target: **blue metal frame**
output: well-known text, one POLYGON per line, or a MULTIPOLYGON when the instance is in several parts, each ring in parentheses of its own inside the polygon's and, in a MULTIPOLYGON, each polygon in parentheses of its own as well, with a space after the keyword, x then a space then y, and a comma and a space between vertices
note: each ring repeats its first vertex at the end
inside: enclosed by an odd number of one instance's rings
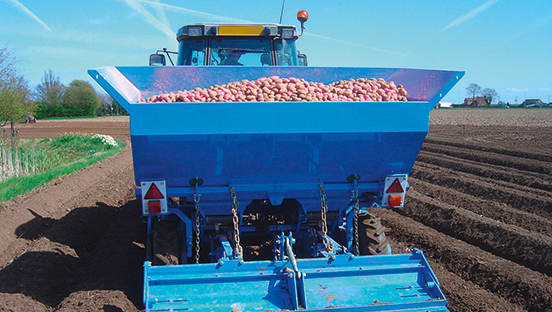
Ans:
MULTIPOLYGON (((194 196, 187 181, 198 176, 205 181, 203 193, 213 195, 205 198, 204 211, 208 214, 225 214, 230 199, 227 195, 227 187, 234 184, 243 199, 269 199, 275 204, 286 198, 299 198, 307 210, 317 209, 317 204, 309 205, 309 199, 318 191, 303 184, 347 185, 346 178, 352 174, 360 174, 360 183, 380 183, 387 174, 408 174, 428 131, 429 111, 450 89, 464 72, 410 69, 301 67, 178 67, 107 67, 89 71, 93 78, 129 112, 136 181, 161 178, 166 180, 169 196, 188 197, 194 196), (403 85, 409 92, 409 102, 271 102, 215 103, 136 103, 139 99, 164 92, 190 89, 275 75, 328 83, 343 79, 366 77, 380 77, 403 85)), ((349 200, 349 191, 340 192, 328 193, 328 198, 337 201, 331 207, 343 207, 349 200)), ((371 187, 360 192, 375 192, 371 187)))
MULTIPOLYGON (((125 110, 129 111, 130 105, 143 98, 155 95, 199 87, 204 88, 217 84, 223 84, 234 81, 249 80, 272 76, 301 78, 311 81, 321 82, 327 84, 335 81, 362 78, 382 78, 388 81, 392 80, 397 84, 402 84, 408 92, 409 101, 422 101, 431 104, 436 103, 446 95, 465 73, 465 72, 422 69, 388 68, 336 67, 290 67, 223 66, 184 66, 162 67, 119 67, 104 67, 87 71, 125 110)), ((435 105, 429 105, 431 110, 435 105)))
POLYGON ((181 210, 178 208, 169 208, 169 213, 173 214, 178 216, 181 221, 185 224, 185 233, 183 233, 184 237, 183 238, 183 243, 186 247, 186 257, 192 257, 192 230, 193 228, 191 219, 181 210))
MULTIPOLYGON (((207 304, 210 311, 228 311, 236 308, 242 311, 271 311, 300 310, 313 311, 323 309, 327 311, 447 311, 444 296, 439 287, 439 282, 421 251, 413 250, 412 254, 406 254, 386 256, 370 256, 334 255, 330 258, 308 259, 296 259, 294 267, 290 250, 283 247, 282 251, 286 254, 285 260, 246 262, 235 260, 220 260, 215 264, 184 265, 172 266, 151 266, 149 262, 144 263, 144 274, 146 281, 144 288, 144 300, 146 311, 191 310, 204 310, 207 304)), ((293 239, 282 235, 281 239, 293 239)))
MULTIPOLYGON (((201 196, 201 238, 205 241, 204 232, 214 230, 206 227, 205 217, 228 217, 232 201, 229 188, 234 187, 241 204, 239 212, 240 220, 246 205, 255 200, 269 200, 273 206, 280 206, 285 199, 296 199, 300 204, 299 215, 320 211, 319 185, 323 185, 327 195, 329 211, 339 215, 328 223, 330 243, 334 245, 335 254, 312 249, 312 255, 323 257, 294 260, 292 237, 315 244, 321 234, 311 230, 306 219, 298 218, 297 224, 274 225, 270 232, 290 231, 287 237, 282 232, 274 261, 245 262, 236 258, 228 238, 215 231, 211 258, 218 258, 217 263, 168 266, 152 266, 148 260, 144 265, 144 301, 147 311, 188 309, 218 311, 282 310, 369 311, 448 311, 436 277, 421 252, 416 250, 411 255, 353 256, 347 250, 353 251, 353 211, 350 193, 358 194, 362 207, 380 206, 385 177, 392 174, 409 175, 429 128, 429 112, 465 73, 454 71, 386 68, 274 67, 232 67, 177 66, 173 67, 105 67, 88 72, 130 115, 135 181, 160 179, 166 181, 168 197, 180 197, 189 200, 201 196), (293 77, 328 84, 335 81, 362 78, 381 78, 403 85, 408 92, 408 102, 261 102, 225 103, 136 103, 142 99, 154 95, 270 76, 293 77), (342 242, 335 237, 344 232, 342 242), (286 249, 283 243, 286 239, 290 242, 286 249)), ((187 247, 186 257, 192 257, 193 206, 170 207, 170 212, 181 219, 186 230, 182 235, 187 247)), ((244 235, 252 235, 253 228, 243 227, 244 235)), ((148 234, 151 235, 152 217, 148 221, 148 234)))

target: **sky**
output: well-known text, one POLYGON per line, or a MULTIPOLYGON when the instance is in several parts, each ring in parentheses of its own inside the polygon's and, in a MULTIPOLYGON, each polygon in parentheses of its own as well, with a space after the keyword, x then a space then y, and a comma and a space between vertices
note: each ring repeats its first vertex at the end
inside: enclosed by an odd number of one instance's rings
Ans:
POLYGON ((201 1, 167 0, 99 0, 91 1, 59 0, 0 0, 0 47, 7 47, 15 52, 22 73, 34 89, 51 69, 65 86, 75 79, 89 81, 98 91, 102 90, 87 73, 88 69, 110 66, 147 66, 149 55, 162 48, 177 51, 176 31, 184 25, 204 22, 223 23, 280 23, 300 27, 295 14, 304 8, 309 14, 304 35, 297 42, 298 50, 308 56, 309 66, 342 67, 410 68, 466 71, 465 75, 442 101, 461 103, 468 94, 466 87, 471 83, 496 90, 501 101, 513 104, 537 98, 545 102, 552 102, 552 0, 465 0, 459 1, 427 0, 406 0, 384 1, 362 0, 335 1, 317 0, 205 0, 201 1))

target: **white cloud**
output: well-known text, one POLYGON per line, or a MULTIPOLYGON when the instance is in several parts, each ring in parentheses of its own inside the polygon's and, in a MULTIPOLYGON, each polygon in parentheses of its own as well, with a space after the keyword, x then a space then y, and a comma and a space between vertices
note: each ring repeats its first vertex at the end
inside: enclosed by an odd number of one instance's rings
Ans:
POLYGON ((374 47, 361 44, 342 40, 329 37, 315 34, 307 33, 305 31, 304 35, 326 40, 330 40, 336 42, 350 45, 382 52, 395 55, 402 57, 407 57, 409 53, 405 54, 399 53, 392 51, 374 47))
POLYGON ((520 89, 518 88, 507 88, 508 91, 513 92, 525 92, 529 90, 527 89, 529 88, 525 87, 520 89))
POLYGON ((45 23, 33 13, 26 7, 18 1, 16 0, 9 0, 11 3, 20 9, 26 14, 36 21, 41 25, 47 30, 52 33, 52 30, 48 27, 46 23, 45 23))
MULTIPOLYGON (((169 26, 170 25, 167 18, 166 18, 164 10, 161 6, 156 6, 155 8, 160 21, 165 25, 169 26)), ((158 4, 160 4, 160 0, 156 0, 154 1, 158 4)))
POLYGON ((445 31, 452 27, 457 26, 466 22, 487 9, 499 0, 490 0, 486 2, 486 3, 479 7, 456 19, 448 25, 441 30, 440 33, 445 31))
POLYGON ((177 6, 160 3, 159 1, 137 0, 135 1, 138 2, 165 9, 165 10, 174 12, 178 12, 182 13, 182 12, 197 16, 210 21, 211 22, 221 22, 242 23, 254 23, 254 22, 246 20, 239 19, 203 12, 189 9, 177 6))
POLYGON ((141 1, 135 0, 124 0, 126 4, 130 6, 134 10, 140 14, 145 21, 162 32, 170 39, 174 40, 175 36, 175 32, 171 29, 164 17, 164 22, 160 21, 155 17, 139 3, 141 1))

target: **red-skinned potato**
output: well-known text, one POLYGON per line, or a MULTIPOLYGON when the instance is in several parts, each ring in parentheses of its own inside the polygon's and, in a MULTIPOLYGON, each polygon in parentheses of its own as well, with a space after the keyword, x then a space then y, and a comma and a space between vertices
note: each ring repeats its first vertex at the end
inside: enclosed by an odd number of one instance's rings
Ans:
POLYGON ((197 87, 192 90, 185 90, 158 95, 140 100, 139 103, 165 102, 235 102, 252 101, 257 102, 272 101, 407 101, 407 92, 401 84, 397 85, 392 81, 386 81, 382 78, 362 78, 336 81, 327 85, 317 82, 311 82, 293 77, 287 78, 281 78, 277 76, 263 77, 253 81, 244 80, 223 85, 214 85, 206 89, 197 87))

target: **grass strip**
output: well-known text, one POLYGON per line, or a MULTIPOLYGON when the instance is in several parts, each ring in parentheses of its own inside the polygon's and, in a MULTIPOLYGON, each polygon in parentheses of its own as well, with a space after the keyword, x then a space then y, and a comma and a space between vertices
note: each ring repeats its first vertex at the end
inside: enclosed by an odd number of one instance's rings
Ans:
POLYGON ((110 137, 102 136, 92 136, 70 134, 53 139, 48 139, 42 140, 37 144, 31 140, 25 141, 20 145, 31 145, 35 146, 34 154, 41 155, 41 162, 53 164, 43 170, 31 175, 22 176, 10 178, 0 183, 0 203, 24 194, 29 191, 40 187, 54 179, 80 170, 92 164, 107 158, 119 152, 125 145, 121 142, 117 140, 108 141, 110 137))

